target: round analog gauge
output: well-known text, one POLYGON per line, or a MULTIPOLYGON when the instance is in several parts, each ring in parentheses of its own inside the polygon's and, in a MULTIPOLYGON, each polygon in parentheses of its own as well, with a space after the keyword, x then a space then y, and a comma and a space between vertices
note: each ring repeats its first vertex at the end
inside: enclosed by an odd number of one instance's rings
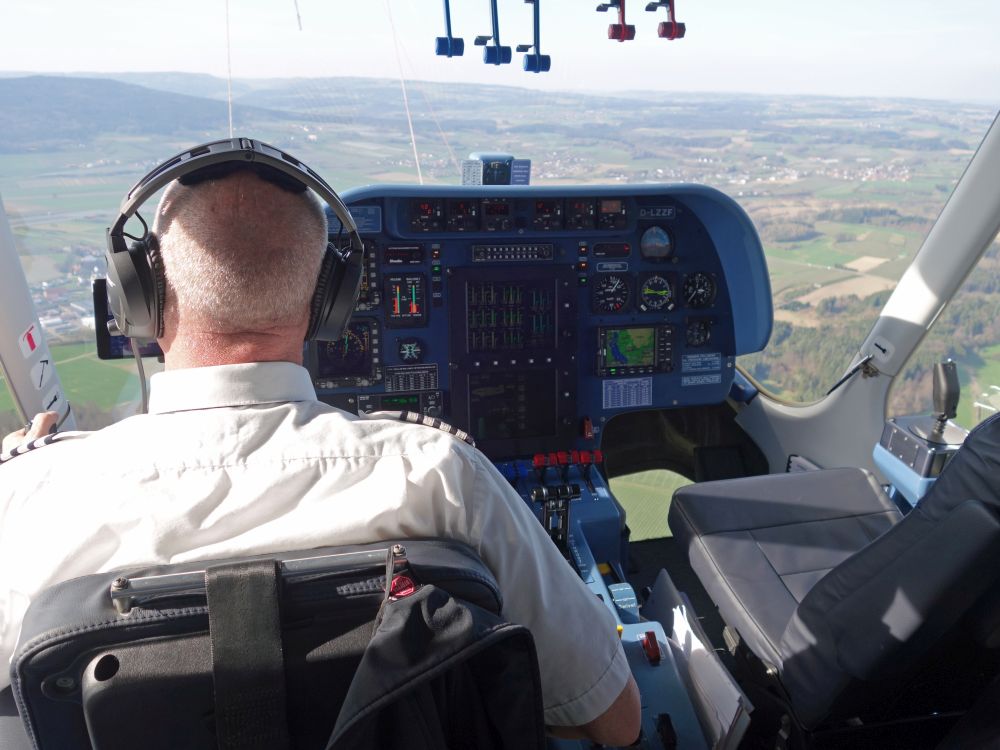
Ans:
POLYGON ((408 364, 415 364, 419 363, 423 360, 424 352, 424 347, 423 343, 419 338, 413 337, 398 339, 398 344, 397 351, 401 361, 408 364))
POLYGON ((696 308, 708 307, 715 301, 717 288, 714 280, 708 273, 698 272, 685 277, 682 287, 682 298, 687 307, 696 308))
POLYGON ((696 319, 689 322, 686 331, 686 342, 689 347, 700 347, 706 345, 709 341, 711 337, 711 325, 709 321, 696 319))
POLYGON ((368 323, 354 321, 350 324, 338 339, 321 343, 320 358, 320 377, 351 376, 361 375, 370 372, 372 362, 371 340, 372 331, 368 323))
POLYGON ((643 234, 640 241, 640 246, 642 257, 651 260, 661 260, 669 258, 673 253, 673 244, 671 236, 666 230, 658 226, 651 226, 643 234))
POLYGON ((628 279, 625 275, 612 273, 599 276, 593 290, 592 305, 594 313, 615 313, 620 312, 626 308, 630 299, 631 291, 628 279))
POLYGON ((639 293, 639 307, 641 311, 657 311, 662 310, 667 311, 672 310, 675 304, 673 290, 669 281, 665 276, 658 274, 652 274, 644 279, 640 284, 639 293))

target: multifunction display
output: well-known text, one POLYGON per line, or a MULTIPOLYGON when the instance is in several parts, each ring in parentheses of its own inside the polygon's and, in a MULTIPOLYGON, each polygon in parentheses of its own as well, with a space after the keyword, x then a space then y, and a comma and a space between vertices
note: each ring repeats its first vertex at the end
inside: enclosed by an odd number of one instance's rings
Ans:
POLYGON ((553 369, 513 372, 488 372, 470 373, 468 377, 468 412, 471 419, 470 428, 474 439, 488 441, 555 437, 557 433, 557 413, 556 374, 553 369))
POLYGON ((555 348, 556 317, 556 292, 551 280, 508 282, 469 282, 466 286, 467 353, 491 353, 500 351, 551 350, 555 348))
POLYGON ((673 329, 669 326, 624 326, 622 327, 602 327, 598 329, 598 353, 596 369, 599 376, 618 376, 659 373, 670 373, 673 369, 672 349, 673 329))

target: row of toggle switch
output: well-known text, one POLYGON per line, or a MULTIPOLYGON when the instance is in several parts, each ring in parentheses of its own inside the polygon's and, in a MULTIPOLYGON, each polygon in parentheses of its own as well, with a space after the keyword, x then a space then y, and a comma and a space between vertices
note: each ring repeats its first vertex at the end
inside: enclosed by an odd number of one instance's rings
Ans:
POLYGON ((548 469, 559 469, 562 480, 565 484, 568 478, 570 467, 575 465, 581 467, 581 471, 592 492, 594 488, 590 478, 590 473, 593 466, 603 464, 604 458, 601 449, 589 450, 575 450, 569 451, 560 451, 534 454, 532 458, 532 464, 539 482, 544 485, 548 469))

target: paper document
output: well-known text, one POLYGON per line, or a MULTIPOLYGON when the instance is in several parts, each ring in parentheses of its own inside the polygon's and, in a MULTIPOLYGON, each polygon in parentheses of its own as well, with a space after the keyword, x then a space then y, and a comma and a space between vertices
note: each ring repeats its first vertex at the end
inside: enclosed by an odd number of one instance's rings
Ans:
POLYGON ((688 609, 683 604, 673 607, 673 629, 671 646, 679 669, 688 685, 692 701, 715 750, 728 750, 737 748, 749 724, 752 705, 723 666, 712 649, 706 645, 692 627, 688 619, 688 609))

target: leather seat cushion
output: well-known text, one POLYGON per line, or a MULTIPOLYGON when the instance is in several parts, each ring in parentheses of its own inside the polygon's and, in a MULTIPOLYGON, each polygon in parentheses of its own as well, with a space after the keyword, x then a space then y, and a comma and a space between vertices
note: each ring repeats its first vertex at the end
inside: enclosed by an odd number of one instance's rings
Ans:
POLYGON ((669 524, 676 538, 688 551, 690 563, 727 623, 738 631, 751 651, 780 670, 783 660, 780 639, 799 602, 823 576, 894 525, 902 518, 898 508, 883 492, 872 475, 860 469, 847 468, 709 482, 681 488, 674 495, 669 514, 669 524))

